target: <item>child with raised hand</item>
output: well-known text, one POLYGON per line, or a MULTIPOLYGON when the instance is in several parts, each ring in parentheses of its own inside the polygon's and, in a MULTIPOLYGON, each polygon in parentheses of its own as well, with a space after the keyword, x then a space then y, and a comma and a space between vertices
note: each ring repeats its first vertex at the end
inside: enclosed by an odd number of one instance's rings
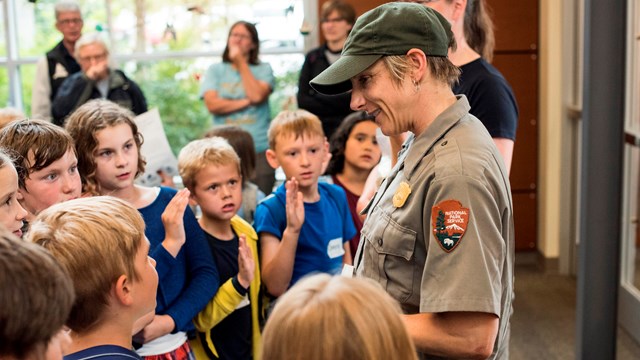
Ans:
POLYGON ((0 224, 19 238, 23 236, 22 230, 27 213, 18 201, 18 174, 12 160, 6 150, 0 148, 0 224))
POLYGON ((254 225, 259 235, 261 245, 262 279, 269 293, 277 298, 302 277, 310 273, 320 272, 334 274, 339 273, 344 263, 351 264, 351 256, 348 242, 355 234, 355 229, 349 211, 346 197, 344 192, 339 186, 318 182, 327 153, 327 145, 320 121, 315 115, 303 110, 281 112, 271 123, 268 134, 270 148, 266 153, 269 164, 275 168, 281 166, 288 180, 273 193, 259 204, 256 210, 254 225))
POLYGON ((261 314, 259 297, 261 284, 258 262, 257 235, 252 226, 235 213, 242 207, 242 187, 241 160, 226 140, 220 137, 212 137, 191 142, 181 150, 178 160, 178 168, 184 184, 190 191, 191 204, 200 206, 202 214, 198 222, 204 231, 212 253, 218 267, 220 288, 215 296, 194 320, 199 336, 192 344, 197 358, 246 359, 259 359, 261 314))
POLYGON ((54 204, 76 198, 81 195, 81 181, 78 172, 78 161, 73 140, 65 130, 51 123, 42 120, 25 119, 12 121, 0 131, 0 147, 12 152, 14 165, 18 172, 18 180, 19 186, 17 198, 21 205, 27 211, 26 222, 31 221, 41 211, 54 204))
POLYGON ((97 195, 111 195, 127 201, 141 212, 146 225, 145 233, 151 244, 150 254, 156 260, 159 279, 156 314, 152 322, 135 335, 134 340, 143 346, 136 351, 145 358, 155 359, 160 356, 171 359, 186 359, 192 356, 187 337, 187 331, 193 330, 192 318, 203 308, 216 292, 218 287, 217 270, 201 230, 191 210, 187 207, 190 193, 186 188, 179 192, 165 187, 144 187, 134 183, 136 176, 143 173, 145 163, 139 154, 143 139, 136 126, 133 113, 111 102, 104 100, 92 100, 78 108, 67 120, 66 128, 75 140, 79 155, 80 172, 86 192, 97 195))
POLYGON ((357 210, 358 200, 362 194, 368 177, 372 170, 380 162, 381 152, 376 137, 376 131, 378 127, 370 116, 361 111, 347 115, 330 139, 330 147, 331 157, 326 171, 331 177, 333 183, 343 188, 346 194, 352 219, 356 228, 356 235, 349 241, 352 259, 355 255, 360 239, 360 233, 363 223, 357 210))
POLYGON ((222 125, 214 127, 203 136, 208 137, 218 136, 226 139, 238 155, 240 159, 240 164, 242 179, 242 206, 238 209, 237 214, 249 223, 253 222, 256 206, 260 202, 267 196, 250 180, 255 178, 256 156, 256 152, 253 139, 250 133, 238 126, 232 125, 222 125))
POLYGON ((140 359, 131 348, 131 334, 142 319, 148 322, 152 320, 147 314, 152 313, 156 305, 156 292, 158 281, 154 260, 149 257, 149 243, 144 234, 145 225, 140 213, 128 203, 115 197, 99 196, 78 199, 55 205, 40 213, 27 236, 27 241, 39 244, 50 252, 70 276, 77 296, 66 322, 72 341, 64 360, 75 360, 107 358, 112 359, 140 359))

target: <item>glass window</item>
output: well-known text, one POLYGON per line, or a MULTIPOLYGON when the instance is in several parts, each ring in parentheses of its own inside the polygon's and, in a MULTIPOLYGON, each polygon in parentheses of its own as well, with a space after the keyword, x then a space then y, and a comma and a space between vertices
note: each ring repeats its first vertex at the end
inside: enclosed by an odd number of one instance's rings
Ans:
MULTIPOLYGON (((62 39, 62 34, 56 28, 54 6, 57 0, 41 0, 34 3, 24 0, 15 0, 16 6, 16 11, 19 16, 18 48, 20 57, 41 56, 50 49, 62 39)), ((105 4, 104 0, 78 0, 82 12, 84 21, 83 30, 85 33, 97 29, 101 30, 106 28, 106 17, 105 4)))
MULTIPOLYGON (((7 69, 5 66, 0 66, 0 89, 9 89, 9 81, 7 69)), ((9 92, 7 91, 0 91, 0 107, 3 107, 8 106, 9 102, 9 92)))
POLYGON ((183 2, 170 0, 151 2, 146 2, 123 0, 111 0, 112 23, 109 27, 118 53, 147 52, 157 52, 183 50, 194 51, 222 51, 225 47, 229 26, 239 19, 256 23, 261 41, 261 49, 286 48, 303 49, 303 39, 298 30, 303 20, 303 0, 257 0, 244 2, 219 0, 207 0, 199 2, 199 5, 187 5, 183 2), (144 22, 137 22, 138 17, 144 17, 144 22))
POLYGON ((35 78, 36 64, 29 64, 27 65, 21 65, 19 69, 21 78, 22 86, 22 95, 24 103, 24 107, 23 112, 26 114, 31 114, 31 104, 32 90, 35 78))
POLYGON ((0 58, 6 57, 7 54, 6 49, 7 45, 6 40, 5 23, 4 18, 4 1, 0 0, 0 19, 3 21, 0 21, 0 58))

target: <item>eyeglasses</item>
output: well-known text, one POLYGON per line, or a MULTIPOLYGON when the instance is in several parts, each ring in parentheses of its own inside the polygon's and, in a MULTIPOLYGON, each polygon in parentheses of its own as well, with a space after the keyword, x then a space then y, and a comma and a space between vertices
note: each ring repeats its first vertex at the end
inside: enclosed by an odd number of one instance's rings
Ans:
POLYGON ((323 23, 336 23, 344 21, 346 19, 342 18, 338 17, 339 18, 334 18, 330 19, 328 18, 324 18, 320 21, 323 23))
POLYGON ((58 20, 57 23, 63 26, 74 25, 81 24, 83 23, 83 19, 79 18, 72 18, 70 19, 58 20))
POLYGON ((83 56, 79 57, 80 62, 89 63, 93 61, 101 61, 105 59, 107 55, 107 53, 105 52, 103 53, 91 56, 83 56))

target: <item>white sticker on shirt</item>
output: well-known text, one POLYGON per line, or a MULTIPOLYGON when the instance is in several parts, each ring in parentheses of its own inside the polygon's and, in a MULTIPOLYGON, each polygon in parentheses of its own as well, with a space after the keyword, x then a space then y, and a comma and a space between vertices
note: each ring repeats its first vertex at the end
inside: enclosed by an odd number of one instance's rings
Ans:
POLYGON ((328 256, 332 259, 341 256, 343 256, 345 253, 341 237, 329 241, 327 251, 328 256))
POLYGON ((247 306, 250 305, 250 301, 249 300, 248 295, 245 295, 244 297, 239 304, 235 307, 236 310, 247 306))

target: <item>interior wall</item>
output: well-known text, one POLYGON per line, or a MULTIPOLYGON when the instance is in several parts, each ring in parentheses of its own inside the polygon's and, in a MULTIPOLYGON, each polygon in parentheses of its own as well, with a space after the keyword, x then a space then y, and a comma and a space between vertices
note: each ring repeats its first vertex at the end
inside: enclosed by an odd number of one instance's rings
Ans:
POLYGON ((568 214, 561 212, 563 198, 561 190, 563 167, 568 165, 563 163, 563 140, 568 135, 563 132, 563 75, 562 71, 563 37, 558 35, 562 33, 563 7, 561 1, 553 0, 540 0, 540 82, 539 107, 540 121, 539 174, 540 192, 538 234, 538 250, 546 258, 557 258, 559 255, 561 226, 569 222, 568 214))

